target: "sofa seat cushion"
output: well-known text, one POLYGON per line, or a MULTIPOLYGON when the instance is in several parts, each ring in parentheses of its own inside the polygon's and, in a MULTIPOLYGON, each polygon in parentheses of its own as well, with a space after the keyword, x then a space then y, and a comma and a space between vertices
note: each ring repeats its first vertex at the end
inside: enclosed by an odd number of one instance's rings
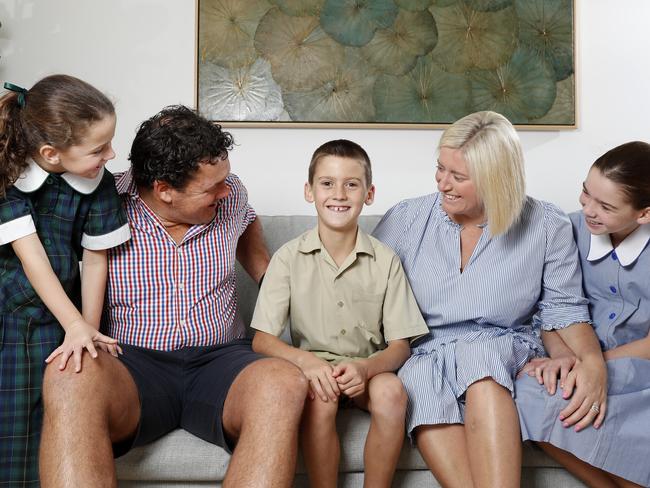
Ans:
MULTIPOLYGON (((223 449, 206 442, 182 430, 178 429, 148 445, 136 448, 117 460, 118 479, 123 480, 166 480, 207 481, 222 480, 228 467, 229 456, 223 449)), ((347 409, 340 412, 337 421, 342 446, 340 468, 340 472, 363 472, 363 449, 370 421, 367 413, 357 409, 347 409)), ((428 470, 418 451, 406 439, 398 464, 398 470, 428 470)), ((557 467, 558 465, 537 448, 531 445, 524 445, 523 467, 557 467)), ((303 463, 299 459, 297 473, 305 473, 303 463)))

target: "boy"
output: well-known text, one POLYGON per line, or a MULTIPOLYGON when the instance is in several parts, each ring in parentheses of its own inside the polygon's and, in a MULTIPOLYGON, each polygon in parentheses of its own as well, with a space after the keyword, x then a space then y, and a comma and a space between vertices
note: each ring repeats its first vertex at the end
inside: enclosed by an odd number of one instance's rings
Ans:
POLYGON ((406 395, 400 380, 394 373, 411 354, 408 339, 428 332, 403 271, 399 258, 388 247, 358 229, 358 217, 364 204, 370 205, 374 198, 370 162, 365 150, 349 140, 335 140, 324 144, 315 151, 309 167, 308 181, 305 185, 305 200, 316 205, 318 226, 286 244, 273 256, 260 291, 251 326, 257 331, 252 344, 256 352, 289 360, 300 368, 310 382, 310 397, 306 404, 301 427, 301 442, 311 486, 336 487, 340 451, 335 421, 340 398, 370 412, 371 422, 364 453, 365 472, 364 487, 390 487, 403 440, 406 395), (293 347, 279 339, 288 317, 293 347))

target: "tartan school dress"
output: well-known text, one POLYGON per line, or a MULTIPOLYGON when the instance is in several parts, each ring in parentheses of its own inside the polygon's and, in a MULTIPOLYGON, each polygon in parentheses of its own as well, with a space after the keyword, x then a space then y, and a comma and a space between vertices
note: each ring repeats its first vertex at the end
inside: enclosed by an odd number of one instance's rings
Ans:
POLYGON ((49 174, 31 161, 28 167, 0 201, 0 488, 38 487, 38 455, 42 418, 41 385, 47 356, 63 341, 64 330, 36 294, 11 246, 11 242, 36 232, 65 291, 76 306, 81 302, 79 264, 84 248, 98 250, 113 247, 129 239, 130 231, 115 188, 113 176, 103 169, 95 179, 88 179, 69 174, 49 174))

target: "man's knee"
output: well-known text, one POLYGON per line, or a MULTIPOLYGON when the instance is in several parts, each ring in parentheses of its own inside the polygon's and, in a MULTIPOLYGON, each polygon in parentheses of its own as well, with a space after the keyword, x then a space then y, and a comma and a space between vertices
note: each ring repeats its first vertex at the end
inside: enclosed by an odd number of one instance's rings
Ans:
POLYGON ((84 405, 91 403, 97 403, 109 398, 112 387, 111 379, 114 379, 110 356, 102 351, 98 351, 98 357, 94 359, 84 352, 81 371, 76 374, 70 360, 65 370, 61 371, 56 360, 49 364, 46 369, 43 382, 43 401, 46 410, 53 411, 65 410, 69 407, 78 410, 84 405))
POLYGON ((264 401, 269 409, 279 408, 283 409, 292 406, 302 409, 308 390, 308 381, 299 369, 288 361, 275 358, 265 358, 254 363, 249 367, 247 373, 254 378, 254 382, 256 386, 253 396, 260 397, 260 401, 264 401))

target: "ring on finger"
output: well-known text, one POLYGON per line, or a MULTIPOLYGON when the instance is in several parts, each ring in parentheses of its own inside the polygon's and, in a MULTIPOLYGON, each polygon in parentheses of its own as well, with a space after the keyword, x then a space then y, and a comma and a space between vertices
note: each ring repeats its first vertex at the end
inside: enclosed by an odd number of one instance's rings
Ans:
POLYGON ((590 408, 590 410, 597 414, 600 412, 600 408, 598 403, 593 403, 590 408))

